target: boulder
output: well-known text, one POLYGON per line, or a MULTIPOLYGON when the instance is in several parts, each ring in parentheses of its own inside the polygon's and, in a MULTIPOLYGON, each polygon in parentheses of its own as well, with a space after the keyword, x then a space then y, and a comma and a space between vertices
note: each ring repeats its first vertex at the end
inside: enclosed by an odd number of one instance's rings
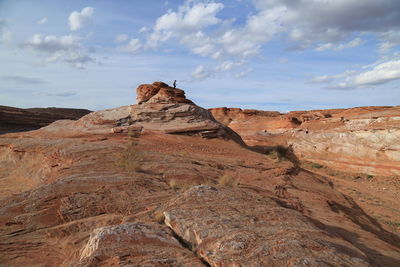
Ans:
POLYGON ((193 104, 193 102, 185 98, 185 93, 183 90, 171 87, 166 84, 162 82, 155 82, 152 84, 146 84, 140 85, 137 89, 137 104, 148 103, 186 103, 193 104))
POLYGON ((264 198, 243 190, 200 185, 193 187, 170 202, 165 209, 165 223, 202 258, 211 266, 350 266, 370 266, 366 255, 350 243, 340 238, 333 236, 314 225, 312 221, 297 211, 282 207, 270 198, 264 198))

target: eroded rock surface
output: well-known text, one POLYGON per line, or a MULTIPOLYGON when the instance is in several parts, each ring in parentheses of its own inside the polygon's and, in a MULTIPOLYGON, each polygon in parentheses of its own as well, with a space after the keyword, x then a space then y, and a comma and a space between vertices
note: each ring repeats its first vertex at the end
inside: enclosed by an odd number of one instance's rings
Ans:
POLYGON ((161 228, 160 225, 139 223, 129 223, 111 226, 96 229, 92 232, 88 241, 82 252, 79 266, 96 266, 100 265, 105 266, 165 266, 205 266, 202 262, 176 240, 169 229, 161 228))
POLYGON ((87 134, 98 134, 125 133, 131 131, 154 131, 171 134, 195 135, 207 138, 219 138, 229 140, 233 140, 239 144, 244 145, 241 137, 228 127, 215 120, 209 111, 198 106, 186 98, 183 90, 172 88, 161 82, 156 82, 150 85, 140 85, 137 89, 138 102, 140 104, 93 112, 85 116, 78 121, 64 120, 58 121, 42 129, 41 134, 72 136, 87 134))
POLYGON ((281 145, 290 146, 299 158, 315 162, 338 169, 344 169, 348 171, 365 173, 375 175, 400 175, 400 107, 364 107, 360 108, 306 111, 298 111, 281 114, 274 112, 253 112, 246 110, 223 108, 212 109, 211 111, 215 118, 239 133, 247 144, 253 146, 268 146, 281 145))
POLYGON ((165 209, 165 223, 173 229, 175 233, 192 246, 200 256, 212 266, 332 266, 369 266, 368 261, 363 253, 346 241, 332 236, 318 228, 299 212, 279 206, 276 202, 269 198, 264 198, 239 189, 231 189, 206 186, 195 186, 171 202, 165 209))
POLYGON ((148 103, 187 103, 192 104, 193 102, 185 98, 185 92, 181 89, 171 87, 166 84, 162 82, 155 82, 152 84, 146 84, 140 85, 137 89, 137 104, 148 103))

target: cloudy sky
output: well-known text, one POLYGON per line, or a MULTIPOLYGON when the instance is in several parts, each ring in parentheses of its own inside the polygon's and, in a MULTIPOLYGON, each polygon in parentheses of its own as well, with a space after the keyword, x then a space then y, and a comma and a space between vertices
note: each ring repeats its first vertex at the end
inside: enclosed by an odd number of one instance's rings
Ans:
POLYGON ((378 105, 400 105, 400 0, 199 0, 134 0, 130 1, 118 0, 0 0, 0 105, 23 107, 46 107, 51 106, 85 108, 95 110, 131 104, 135 102, 135 89, 139 84, 163 81, 171 84, 174 79, 178 80, 178 86, 186 91, 187 96, 205 108, 223 106, 283 111, 378 105))

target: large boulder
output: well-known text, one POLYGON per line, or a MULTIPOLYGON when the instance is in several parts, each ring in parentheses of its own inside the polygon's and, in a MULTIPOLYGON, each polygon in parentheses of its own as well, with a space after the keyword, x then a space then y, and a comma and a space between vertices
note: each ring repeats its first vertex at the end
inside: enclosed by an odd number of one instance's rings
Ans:
POLYGON ((192 104, 193 102, 185 98, 185 93, 183 90, 171 87, 166 84, 162 82, 155 82, 152 84, 144 84, 140 85, 137 89, 137 104, 148 103, 188 103, 192 104))

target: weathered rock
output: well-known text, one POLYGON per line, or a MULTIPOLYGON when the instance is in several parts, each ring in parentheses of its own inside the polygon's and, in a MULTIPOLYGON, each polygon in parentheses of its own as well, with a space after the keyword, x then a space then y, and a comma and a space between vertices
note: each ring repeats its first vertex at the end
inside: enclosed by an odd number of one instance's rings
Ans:
POLYGON ((140 104, 148 102, 149 103, 194 103, 186 98, 183 90, 171 87, 166 84, 162 82, 155 82, 152 84, 146 84, 140 85, 137 89, 137 103, 140 104))
POLYGON ((226 126, 215 120, 209 111, 198 106, 186 99, 183 90, 167 87, 165 83, 157 82, 150 85, 140 85, 137 90, 140 104, 93 112, 76 121, 60 120, 42 129, 40 134, 50 134, 60 136, 72 136, 88 134, 96 134, 127 133, 131 130, 139 133, 147 131, 155 131, 170 134, 197 135, 206 138, 219 138, 227 140, 232 140, 242 145, 245 145, 240 136, 226 126))
POLYGON ((334 237, 318 228, 309 220, 299 212, 279 206, 276 202, 268 198, 264 198, 239 189, 220 188, 200 185, 193 187, 169 203, 164 212, 165 222, 173 231, 193 248, 197 254, 212 266, 303 266, 307 265, 316 266, 369 266, 366 256, 354 246, 342 239, 334 237))
POLYGON ((159 225, 138 223, 128 223, 119 225, 100 228, 94 230, 91 234, 87 244, 82 251, 79 266, 93 266, 104 265, 125 266, 204 266, 200 260, 190 251, 182 246, 173 236, 169 229, 162 229, 159 225))
POLYGON ((244 110, 223 108, 210 109, 216 119, 236 131, 249 146, 271 146, 280 145, 291 146, 298 158, 315 162, 337 169, 376 175, 400 175, 400 107, 360 107, 362 108, 306 111, 296 111, 285 114, 263 113, 249 113, 244 110))
POLYGON ((87 114, 91 112, 91 111, 84 109, 55 108, 39 108, 23 109, 11 107, 4 106, 0 106, 0 134, 12 132, 17 132, 33 130, 38 129, 51 123, 57 120, 66 120, 64 119, 76 120, 87 114))

